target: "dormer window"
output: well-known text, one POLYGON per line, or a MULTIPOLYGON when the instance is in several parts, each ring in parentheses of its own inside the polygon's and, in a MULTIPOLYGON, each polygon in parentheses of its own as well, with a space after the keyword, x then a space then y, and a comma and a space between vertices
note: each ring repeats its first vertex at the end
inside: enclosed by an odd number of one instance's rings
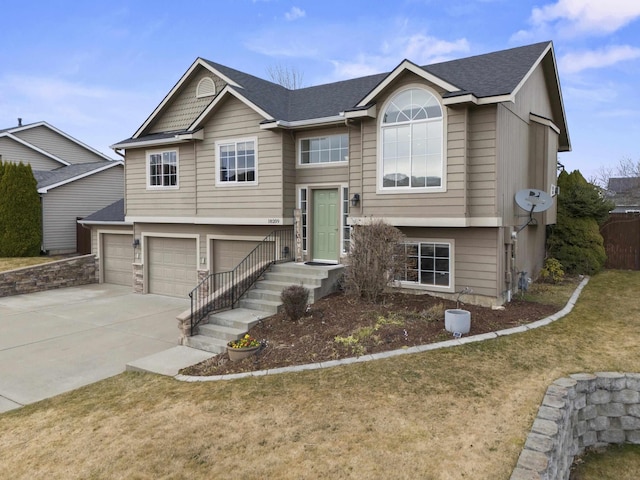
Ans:
POLYGON ((206 77, 199 81, 197 86, 196 93, 197 98, 207 97, 208 96, 212 96, 216 94, 215 84, 212 78, 206 77))
POLYGON ((420 189, 424 191, 437 190, 441 191, 443 187, 444 158, 443 153, 443 110, 437 98, 428 90, 421 88, 411 88, 399 92, 389 100, 383 112, 380 131, 381 143, 380 188, 385 191, 402 191, 420 189))

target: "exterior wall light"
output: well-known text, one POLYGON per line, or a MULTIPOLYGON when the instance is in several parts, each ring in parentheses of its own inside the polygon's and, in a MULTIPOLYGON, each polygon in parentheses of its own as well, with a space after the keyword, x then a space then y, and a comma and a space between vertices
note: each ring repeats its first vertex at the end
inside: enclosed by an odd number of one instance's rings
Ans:
POLYGON ((354 194, 350 201, 352 207, 357 207, 360 201, 360 196, 358 193, 354 193, 354 194))

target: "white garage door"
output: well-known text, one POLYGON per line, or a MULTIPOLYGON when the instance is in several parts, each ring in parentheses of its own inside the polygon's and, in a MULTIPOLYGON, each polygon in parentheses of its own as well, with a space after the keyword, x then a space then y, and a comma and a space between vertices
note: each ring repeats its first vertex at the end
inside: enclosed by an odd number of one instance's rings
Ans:
POLYGON ((222 240, 213 240, 213 271, 216 273, 234 270, 233 269, 261 242, 253 241, 222 240))
POLYGON ((197 262, 196 239, 150 237, 147 244, 148 252, 148 273, 149 277, 148 290, 151 293, 180 297, 186 297, 191 290, 197 286, 197 262))
POLYGON ((133 260, 134 250, 132 246, 132 235, 128 234, 102 234, 102 241, 103 281, 106 283, 128 286, 132 286, 133 280, 132 266, 133 260))

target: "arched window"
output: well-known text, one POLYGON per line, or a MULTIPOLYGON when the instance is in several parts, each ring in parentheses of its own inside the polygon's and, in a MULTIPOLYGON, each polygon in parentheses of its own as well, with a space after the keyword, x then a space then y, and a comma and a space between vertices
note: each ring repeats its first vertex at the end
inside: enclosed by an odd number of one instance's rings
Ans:
POLYGON ((398 93, 391 98, 383 113, 381 127, 381 154, 382 189, 442 188, 443 168, 443 116, 442 107, 434 95, 427 90, 419 88, 411 88, 398 93))
POLYGON ((206 77, 200 80, 197 86, 196 93, 197 98, 215 95, 216 91, 215 90, 215 84, 212 78, 206 77))

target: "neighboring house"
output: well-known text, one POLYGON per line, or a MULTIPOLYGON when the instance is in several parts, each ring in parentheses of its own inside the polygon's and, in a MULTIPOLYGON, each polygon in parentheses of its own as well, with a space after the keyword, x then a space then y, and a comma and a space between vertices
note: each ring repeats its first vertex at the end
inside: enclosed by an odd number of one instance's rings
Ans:
POLYGON ((43 232, 42 249, 52 254, 77 252, 77 220, 110 204, 124 195, 124 171, 123 162, 112 159, 45 122, 41 122, 23 125, 20 118, 17 127, 0 130, 0 159, 5 162, 30 164, 36 179, 42 205, 42 226, 43 232))
POLYGON ((546 224, 556 223, 555 207, 530 217, 513 202, 516 191, 533 188, 555 193, 557 152, 571 150, 553 46, 548 42, 420 67, 405 59, 391 72, 323 85, 292 90, 199 57, 132 136, 111 147, 124 152, 126 168, 125 207, 110 224, 106 215, 93 229, 93 249, 100 256, 103 282, 106 266, 131 262, 135 291, 185 296, 206 274, 232 269, 263 237, 276 228, 297 228, 304 260, 341 262, 349 249, 351 227, 378 217, 406 233, 406 267, 397 280, 402 287, 449 295, 471 286, 477 303, 503 304, 517 287, 518 272, 534 277, 544 262, 546 224), (120 262, 111 262, 109 251, 120 256, 120 262))
POLYGON ((615 209, 610 213, 640 213, 640 177, 614 177, 609 178, 606 193, 607 197, 615 203, 615 209))

